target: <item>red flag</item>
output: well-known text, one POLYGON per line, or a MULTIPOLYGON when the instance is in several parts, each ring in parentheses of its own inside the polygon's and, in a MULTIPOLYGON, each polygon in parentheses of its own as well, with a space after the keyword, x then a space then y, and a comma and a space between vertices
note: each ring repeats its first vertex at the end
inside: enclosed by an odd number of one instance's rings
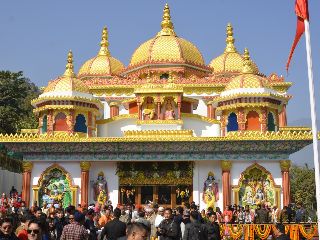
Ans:
POLYGON ((293 55, 294 50, 300 39, 305 30, 304 21, 305 20, 309 20, 308 5, 308 0, 296 0, 295 5, 295 12, 297 16, 297 25, 295 38, 291 48, 289 56, 287 62, 286 67, 287 73, 288 71, 291 59, 293 55))

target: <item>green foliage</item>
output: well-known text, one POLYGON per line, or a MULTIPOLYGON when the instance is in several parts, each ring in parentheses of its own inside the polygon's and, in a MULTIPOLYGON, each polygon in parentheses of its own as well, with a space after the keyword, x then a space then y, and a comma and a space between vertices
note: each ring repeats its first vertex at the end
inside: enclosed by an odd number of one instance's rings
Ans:
POLYGON ((28 78, 24 77, 22 71, 16 72, 4 71, 0 71, 0 133, 15 133, 19 132, 22 128, 36 128, 38 123, 32 111, 32 107, 30 101, 35 98, 39 96, 40 92, 37 86, 31 82, 28 78))
POLYGON ((310 169, 307 165, 303 166, 297 166, 295 165, 291 167, 290 172, 291 195, 292 202, 298 203, 302 203, 305 208, 309 210, 315 209, 316 207, 316 194, 315 177, 315 173, 314 169, 310 169))

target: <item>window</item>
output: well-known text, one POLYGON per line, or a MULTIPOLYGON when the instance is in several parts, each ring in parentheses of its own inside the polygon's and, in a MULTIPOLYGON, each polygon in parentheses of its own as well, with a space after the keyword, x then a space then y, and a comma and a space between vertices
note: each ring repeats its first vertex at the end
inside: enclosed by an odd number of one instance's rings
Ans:
POLYGON ((169 74, 167 73, 163 73, 165 74, 160 75, 160 79, 168 79, 169 78, 169 74))

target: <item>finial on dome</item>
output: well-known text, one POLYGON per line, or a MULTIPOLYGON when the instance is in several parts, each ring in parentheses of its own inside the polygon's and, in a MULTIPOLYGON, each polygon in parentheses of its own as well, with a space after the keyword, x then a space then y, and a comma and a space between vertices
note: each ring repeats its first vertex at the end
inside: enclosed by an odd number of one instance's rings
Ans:
POLYGON ((171 20, 170 11, 169 5, 166 2, 166 4, 163 11, 163 19, 161 23, 161 27, 162 29, 158 34, 158 36, 167 36, 169 35, 176 36, 176 33, 174 32, 174 28, 173 24, 171 20))
POLYGON ((69 77, 73 77, 75 76, 73 62, 73 55, 71 50, 69 50, 67 60, 66 69, 64 75, 65 76, 69 77))
POLYGON ((226 30, 226 34, 227 36, 226 41, 226 45, 225 52, 236 52, 236 49, 234 45, 235 40, 233 36, 233 28, 231 24, 232 23, 228 23, 226 30))
POLYGON ((108 39, 108 31, 106 25, 103 29, 102 34, 102 39, 100 43, 101 49, 100 47, 99 55, 110 56, 110 53, 108 48, 109 44, 108 39))
POLYGON ((246 47, 244 51, 243 58, 244 60, 242 73, 252 73, 250 74, 254 73, 254 71, 252 67, 252 63, 250 57, 249 51, 246 47))

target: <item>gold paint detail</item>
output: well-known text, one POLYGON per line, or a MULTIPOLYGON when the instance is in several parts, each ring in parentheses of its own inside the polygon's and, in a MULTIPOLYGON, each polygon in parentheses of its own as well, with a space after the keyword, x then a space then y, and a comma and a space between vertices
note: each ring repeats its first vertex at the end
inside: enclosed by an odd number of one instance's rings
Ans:
POLYGON ((265 107, 277 110, 279 110, 279 105, 266 102, 261 102, 263 103, 240 103, 232 104, 224 106, 218 107, 217 106, 216 111, 220 111, 231 110, 239 108, 250 108, 254 110, 257 110, 257 108, 265 107))
POLYGON ((294 126, 284 126, 286 127, 281 127, 280 126, 279 131, 292 131, 290 132, 299 131, 311 131, 311 128, 309 127, 300 127, 296 126, 298 127, 294 126))
POLYGON ((63 76, 73 78, 75 77, 74 69, 73 60, 73 55, 71 49, 68 53, 66 68, 65 73, 64 72, 63 76))
POLYGON ((81 171, 89 171, 91 166, 91 163, 88 161, 84 161, 80 162, 80 165, 81 171))
POLYGON ((191 118, 196 119, 207 122, 213 124, 220 124, 220 121, 216 119, 212 119, 207 117, 196 114, 184 113, 181 114, 182 118, 191 118))
POLYGON ((158 34, 158 36, 176 36, 176 33, 174 32, 174 28, 173 24, 171 20, 170 11, 169 5, 166 2, 163 12, 163 19, 161 23, 161 30, 158 34))
POLYGON ((102 34, 102 38, 100 44, 101 47, 99 52, 98 55, 106 56, 110 56, 110 53, 108 48, 109 44, 108 39, 108 31, 106 25, 103 29, 102 34))
POLYGON ((232 167, 232 162, 227 160, 222 160, 221 163, 221 167, 222 171, 230 171, 232 167))
POLYGON ((111 118, 98 120, 97 119, 96 124, 104 124, 120 120, 125 119, 132 119, 132 118, 136 119, 138 118, 138 114, 124 114, 116 116, 115 116, 111 118))
POLYGON ((289 170, 291 166, 291 161, 289 160, 281 160, 280 163, 280 167, 282 172, 286 171, 290 171, 289 170))
POLYGON ((245 48, 243 57, 244 59, 244 64, 243 66, 242 73, 247 74, 253 74, 254 72, 254 68, 252 66, 250 58, 249 50, 246 48, 245 48))
POLYGON ((29 161, 22 161, 22 166, 23 172, 31 172, 33 167, 33 163, 29 161))
POLYGON ((227 53, 233 52, 237 52, 237 51, 234 45, 235 40, 233 36, 233 28, 231 24, 232 23, 228 23, 226 31, 227 38, 226 39, 226 45, 225 52, 229 52, 227 53))
POLYGON ((177 136, 181 138, 188 137, 192 137, 193 135, 193 131, 191 130, 145 130, 139 131, 133 130, 129 130, 124 132, 124 136, 129 138, 136 137, 143 137, 147 138, 152 137, 157 137, 166 136, 173 137, 177 136))
POLYGON ((25 134, 28 133, 37 134, 39 130, 37 129, 21 129, 21 131, 20 132, 25 134))
POLYGON ((137 120, 136 123, 138 125, 143 125, 148 124, 146 125, 151 125, 156 124, 154 125, 163 124, 171 124, 182 125, 183 123, 183 121, 181 120, 137 120))

